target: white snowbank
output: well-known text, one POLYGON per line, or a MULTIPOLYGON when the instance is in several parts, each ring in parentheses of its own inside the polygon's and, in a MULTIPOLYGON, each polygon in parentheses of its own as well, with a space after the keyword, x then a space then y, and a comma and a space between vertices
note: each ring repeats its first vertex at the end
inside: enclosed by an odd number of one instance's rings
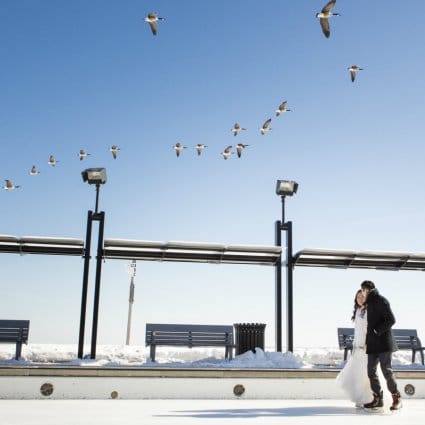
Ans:
MULTIPOLYGON (((267 368, 286 369, 309 368, 340 368, 343 364, 343 352, 336 348, 320 348, 296 349, 293 353, 287 352, 283 353, 259 349, 254 353, 250 351, 235 357, 233 360, 224 360, 224 349, 215 348, 177 349, 157 348, 156 362, 151 362, 149 358, 149 348, 142 346, 110 345, 106 346, 98 346, 96 352, 96 359, 90 359, 87 353, 82 360, 77 358, 77 345, 30 344, 23 347, 22 357, 19 361, 14 360, 15 346, 11 344, 1 344, 0 349, 0 365, 28 365, 47 364, 69 366, 137 367, 219 368, 267 368)), ((418 361, 412 365, 410 351, 399 351, 393 354, 393 365, 395 369, 425 369, 418 361)))

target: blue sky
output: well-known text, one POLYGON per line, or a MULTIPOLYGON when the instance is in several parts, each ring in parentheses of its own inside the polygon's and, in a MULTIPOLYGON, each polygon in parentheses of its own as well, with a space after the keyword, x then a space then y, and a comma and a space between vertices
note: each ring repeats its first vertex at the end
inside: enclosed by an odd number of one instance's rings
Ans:
MULTIPOLYGON (((2 234, 84 237, 88 209, 94 209, 95 191, 81 181, 81 171, 89 167, 106 167, 109 180, 100 192, 100 209, 106 212, 105 237, 166 241, 174 240, 267 245, 274 243, 274 221, 280 218, 280 201, 274 192, 276 179, 295 179, 299 184, 298 194, 287 201, 286 216, 294 222, 294 251, 313 248, 424 252, 423 141, 425 126, 425 88, 422 81, 425 2, 413 0, 401 15, 398 1, 337 1, 329 39, 324 38, 315 15, 327 1, 193 1, 123 1, 1 0, 0 11, 1 99, 0 103, 1 179, 12 179, 21 189, 1 192, 2 234), (224 160, 220 154, 226 146, 239 142, 249 144, 242 157, 224 160), (143 18, 151 11, 164 17, 154 38, 143 18), (273 112, 284 99, 293 112, 276 118, 273 112), (353 85, 346 68, 354 64, 364 67, 353 85), (271 131, 263 137, 258 130, 268 117, 273 118, 271 131), (248 129, 235 138, 230 130, 236 121, 248 129), (177 158, 172 147, 178 141, 189 147, 177 158), (198 159, 194 147, 199 142, 209 146, 198 159), (114 144, 122 148, 115 162, 108 148, 114 144), (81 147, 92 154, 82 162, 77 157, 81 147), (52 153, 59 162, 53 170, 47 163, 52 153), (41 169, 38 176, 28 175, 32 164, 41 169)), ((274 269, 251 266, 138 263, 133 321, 134 343, 143 344, 145 322, 235 323, 240 322, 265 322, 268 345, 274 344, 274 269)), ((372 277, 394 307, 399 327, 417 327, 422 334, 423 273, 417 272, 385 272, 295 269, 295 345, 336 345, 336 326, 349 324, 353 295, 361 280, 372 277)), ((83 264, 82 259, 2 254, 1 310, 4 318, 30 318, 32 342, 77 342, 83 264)), ((129 277, 124 262, 111 260, 104 263, 98 341, 101 345, 125 342, 129 277)))

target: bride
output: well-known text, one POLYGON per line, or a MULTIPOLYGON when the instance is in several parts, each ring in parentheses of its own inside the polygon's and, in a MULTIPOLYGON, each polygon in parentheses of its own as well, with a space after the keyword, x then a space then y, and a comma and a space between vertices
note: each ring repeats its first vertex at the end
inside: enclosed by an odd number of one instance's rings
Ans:
POLYGON ((365 303, 365 298, 361 290, 358 290, 355 297, 354 304, 354 309, 352 319, 354 323, 354 337, 352 354, 344 367, 338 375, 336 379, 338 384, 347 394, 351 401, 355 403, 356 407, 363 407, 363 404, 368 403, 372 398, 372 392, 370 386, 370 382, 367 375, 367 357, 365 343, 366 343, 367 321, 367 311, 365 303))

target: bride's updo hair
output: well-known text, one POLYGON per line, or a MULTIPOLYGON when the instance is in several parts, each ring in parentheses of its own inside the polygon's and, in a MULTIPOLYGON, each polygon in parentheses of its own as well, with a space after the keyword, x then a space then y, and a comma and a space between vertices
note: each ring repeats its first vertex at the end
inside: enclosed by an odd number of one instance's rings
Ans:
POLYGON ((352 322, 353 321, 355 320, 356 312, 358 309, 362 309, 361 314, 363 317, 365 310, 362 306, 358 304, 357 299, 358 294, 362 292, 362 290, 360 289, 356 292, 354 300, 354 307, 353 314, 351 318, 352 322))

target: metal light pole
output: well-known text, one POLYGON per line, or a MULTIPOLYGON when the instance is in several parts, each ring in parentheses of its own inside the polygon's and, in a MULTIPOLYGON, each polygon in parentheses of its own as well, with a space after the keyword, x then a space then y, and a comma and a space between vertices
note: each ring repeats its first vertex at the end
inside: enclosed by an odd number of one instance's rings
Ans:
POLYGON ((286 281, 287 303, 287 351, 293 352, 293 266, 292 243, 292 221, 287 221, 289 222, 284 223, 282 229, 286 231, 286 281))
POLYGON ((82 295, 80 318, 79 339, 78 344, 78 358, 83 358, 86 311, 89 271, 89 265, 91 257, 91 244, 92 224, 94 220, 99 222, 98 240, 96 266, 94 303, 92 329, 91 354, 90 356, 93 360, 96 356, 96 347, 99 303, 100 295, 101 274, 103 251, 103 240, 105 212, 98 212, 98 206, 100 185, 105 184, 107 180, 105 168, 92 168, 82 171, 82 180, 90 185, 96 185, 96 195, 95 212, 88 211, 84 260, 83 282, 82 295))
MULTIPOLYGON (((281 255, 275 265, 275 327, 275 343, 277 352, 282 352, 282 266, 281 255)), ((282 247, 281 239, 281 235, 282 225, 280 220, 275 221, 275 246, 282 247)))
POLYGON ((134 292, 135 290, 134 279, 136 275, 136 260, 132 260, 132 261, 129 266, 129 272, 131 277, 130 282, 129 304, 128 315, 127 328, 126 341, 126 345, 130 345, 131 324, 132 312, 132 308, 134 301, 134 292))
POLYGON ((93 313, 92 328, 91 353, 90 358, 95 360, 96 356, 97 335, 98 323, 98 316, 100 297, 101 275, 102 264, 103 254, 103 245, 104 225, 105 213, 102 211, 99 213, 96 211, 92 219, 98 221, 99 221, 98 240, 96 263, 95 286, 93 313))
MULTIPOLYGON (((286 231, 286 284, 287 306, 287 351, 293 352, 293 265, 292 242, 292 221, 285 222, 285 197, 293 195, 297 191, 298 185, 295 181, 277 180, 276 194, 281 196, 282 204, 282 219, 275 222, 275 245, 282 247, 281 231, 286 231)), ((276 351, 282 352, 282 262, 280 258, 276 263, 275 282, 276 280, 275 291, 276 298, 275 302, 276 328, 276 351)))

